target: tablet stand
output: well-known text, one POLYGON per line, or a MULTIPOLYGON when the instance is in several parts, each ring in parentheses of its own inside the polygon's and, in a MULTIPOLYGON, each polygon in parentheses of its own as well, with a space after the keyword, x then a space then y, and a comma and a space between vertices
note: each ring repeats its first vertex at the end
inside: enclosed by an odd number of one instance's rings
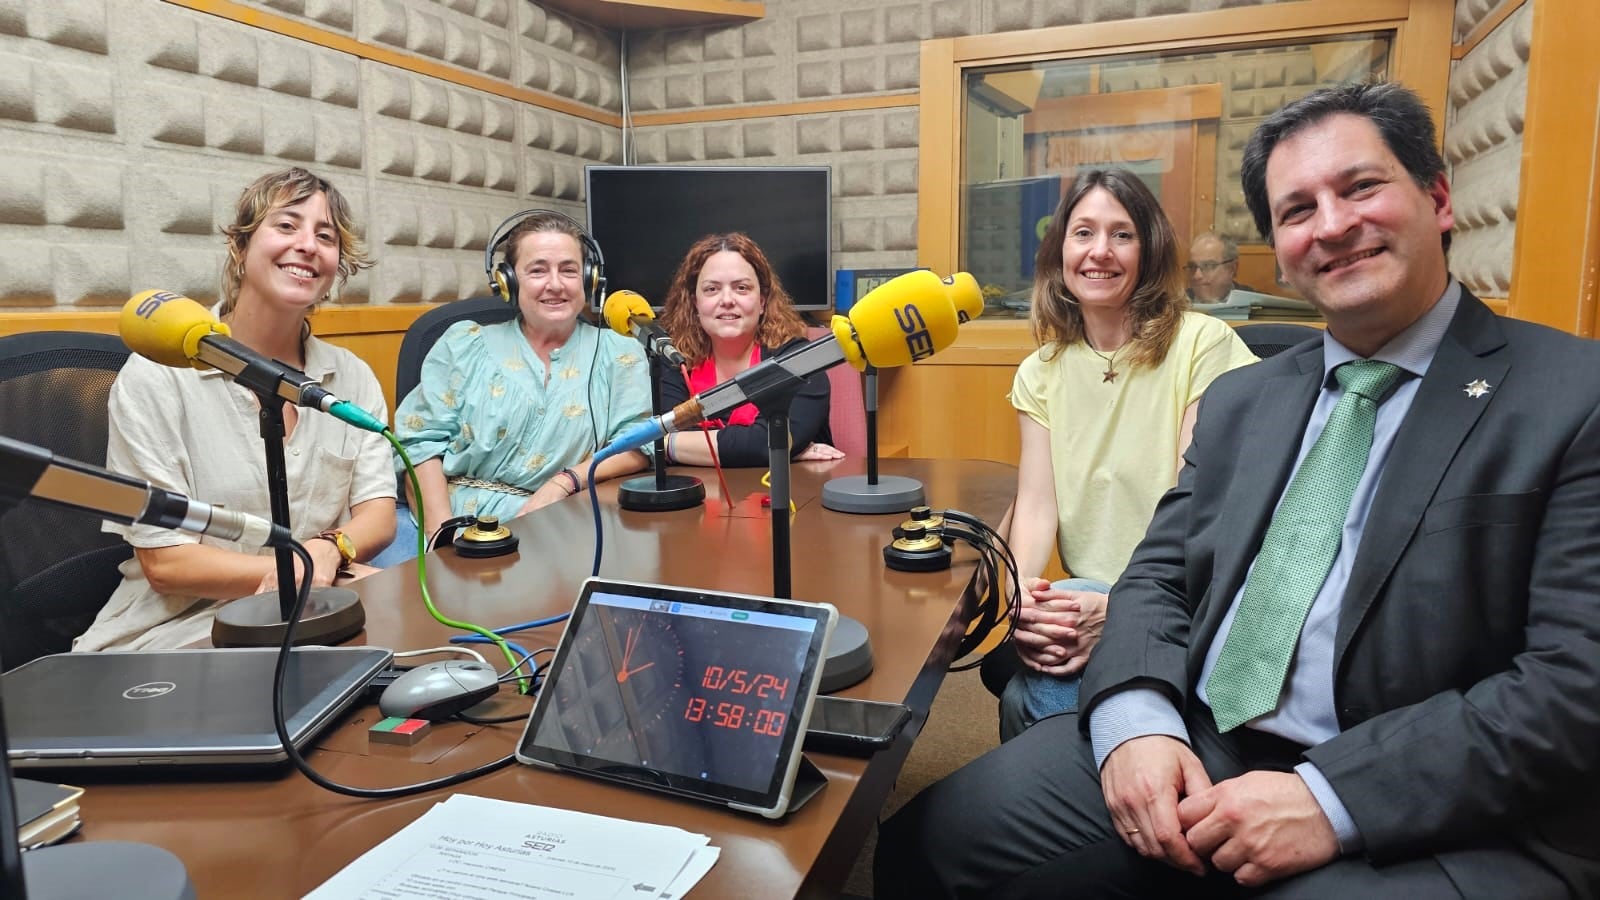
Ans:
POLYGON ((926 503, 923 485, 915 479, 902 476, 879 476, 877 421, 878 397, 878 373, 876 367, 868 365, 863 373, 863 395, 866 420, 866 476, 846 476, 830 480, 823 486, 821 501, 825 509, 854 514, 883 514, 904 512, 926 503))
MULTIPOLYGON (((656 440, 652 456, 653 474, 625 480, 619 484, 618 505, 624 509, 638 511, 668 511, 692 508, 704 502, 705 490, 703 482, 694 476, 666 474, 666 442, 664 436, 656 440)), ((657 415, 663 413, 659 367, 665 364, 647 345, 652 397, 652 412, 657 415)))
MULTIPOLYGON (((278 590, 235 600, 218 608, 212 631, 212 643, 219 647, 259 647, 278 646, 294 604, 296 580, 292 553, 286 546, 275 547, 278 590)), ((295 644, 335 644, 360 633, 366 618, 358 595, 345 588, 313 588, 303 614, 295 629, 295 644)), ((284 449, 285 430, 281 398, 266 391, 258 391, 261 435, 265 446, 267 481, 273 523, 290 529, 290 510, 284 449)))
MULTIPOLYGON (((791 570, 792 566, 790 459, 789 415, 791 402, 804 380, 792 377, 772 395, 763 397, 761 407, 768 419, 771 523, 772 521, 773 597, 792 600, 791 570)), ((866 678, 872 672, 872 656, 867 630, 858 620, 840 614, 830 639, 819 683, 819 692, 828 693, 853 685, 866 678)))

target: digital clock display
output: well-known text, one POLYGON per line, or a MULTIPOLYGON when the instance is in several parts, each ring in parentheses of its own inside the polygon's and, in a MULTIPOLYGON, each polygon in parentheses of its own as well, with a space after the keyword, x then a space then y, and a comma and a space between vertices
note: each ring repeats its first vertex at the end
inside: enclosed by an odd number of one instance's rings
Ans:
POLYGON ((760 792, 768 789, 786 735, 801 718, 799 688, 819 623, 812 617, 595 593, 581 621, 575 622, 550 686, 552 706, 537 723, 535 742, 594 761, 641 767, 695 780, 760 792))

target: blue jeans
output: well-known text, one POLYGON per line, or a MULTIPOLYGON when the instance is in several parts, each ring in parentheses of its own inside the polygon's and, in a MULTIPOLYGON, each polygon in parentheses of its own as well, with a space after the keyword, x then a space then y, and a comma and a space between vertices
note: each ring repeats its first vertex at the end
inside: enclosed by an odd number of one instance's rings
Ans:
POLYGON ((418 527, 408 506, 401 504, 396 508, 396 534, 393 542, 368 561, 368 565, 378 568, 386 568, 416 557, 416 548, 418 527))
MULTIPOLYGON (((1068 676, 1056 676, 1044 674, 1024 666, 1007 684, 1000 702, 1000 733, 1002 741, 1007 741, 1042 719, 1059 714, 1077 712, 1081 673, 1068 676)), ((1068 578, 1051 584, 1054 589, 1108 593, 1111 587, 1106 583, 1084 578, 1068 578)))

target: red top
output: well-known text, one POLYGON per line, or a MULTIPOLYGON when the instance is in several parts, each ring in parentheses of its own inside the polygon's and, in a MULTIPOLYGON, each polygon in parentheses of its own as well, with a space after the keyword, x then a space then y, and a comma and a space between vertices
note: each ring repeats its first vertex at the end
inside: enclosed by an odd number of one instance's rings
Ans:
MULTIPOLYGON (((714 358, 709 357, 689 372, 688 389, 691 396, 702 394, 718 384, 714 358)), ((707 424, 713 427, 748 426, 754 423, 759 413, 758 408, 753 404, 747 402, 733 409, 726 420, 707 420, 707 424)), ((752 367, 760 363, 760 344, 753 341, 748 365, 752 367)))

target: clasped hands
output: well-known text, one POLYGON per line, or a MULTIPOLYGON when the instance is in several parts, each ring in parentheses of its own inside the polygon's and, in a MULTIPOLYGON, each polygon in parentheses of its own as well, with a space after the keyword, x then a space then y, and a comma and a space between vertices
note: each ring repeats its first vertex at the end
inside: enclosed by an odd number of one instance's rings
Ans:
POLYGON ((1012 638, 1016 651, 1026 666, 1044 674, 1059 676, 1077 673, 1086 665, 1091 650, 1098 641, 1104 626, 1107 595, 1088 591, 1055 589, 1046 579, 1034 578, 1025 582, 1015 631, 1012 638))
POLYGON ((1330 823, 1301 777, 1293 772, 1253 771, 1213 784, 1199 759, 1184 742, 1161 734, 1136 738, 1121 744, 1107 757, 1101 771, 1102 788, 1111 820, 1124 842, 1146 858, 1158 860, 1201 877, 1209 863, 1247 887, 1255 887, 1322 866, 1339 856, 1338 841, 1330 823))

